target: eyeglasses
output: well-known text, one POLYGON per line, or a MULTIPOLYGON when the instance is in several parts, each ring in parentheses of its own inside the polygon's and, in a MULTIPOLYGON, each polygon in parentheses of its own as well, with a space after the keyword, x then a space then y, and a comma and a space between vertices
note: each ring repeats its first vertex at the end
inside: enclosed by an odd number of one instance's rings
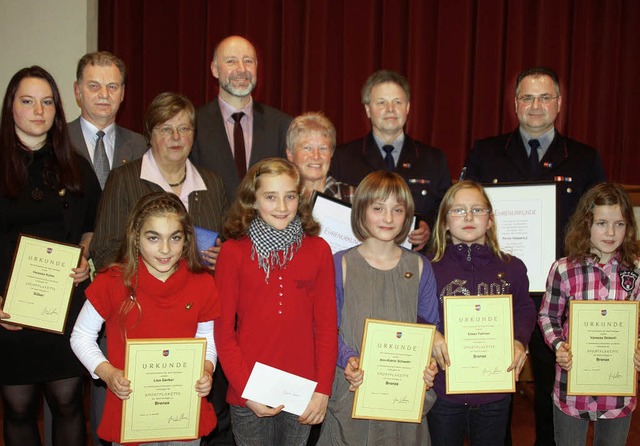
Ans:
POLYGON ((446 214, 455 217, 466 217, 469 212, 473 217, 477 217, 486 216, 490 213, 490 209, 482 208, 473 208, 468 210, 464 208, 455 208, 448 211, 446 214))
POLYGON ((552 96, 548 94, 538 95, 540 96, 530 95, 525 95, 518 97, 518 100, 526 104, 532 104, 536 99, 542 104, 547 104, 549 103, 553 100, 558 98, 560 96, 552 96))
POLYGON ((167 125, 168 126, 156 127, 153 129, 156 130, 163 136, 166 137, 173 136, 174 132, 176 131, 182 136, 188 135, 193 132, 194 129, 185 125, 176 127, 175 128, 167 125))

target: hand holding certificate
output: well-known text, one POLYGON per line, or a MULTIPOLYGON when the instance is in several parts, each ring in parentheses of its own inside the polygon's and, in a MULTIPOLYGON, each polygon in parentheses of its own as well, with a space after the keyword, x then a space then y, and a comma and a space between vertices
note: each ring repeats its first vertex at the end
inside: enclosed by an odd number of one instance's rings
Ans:
POLYGON ((581 395, 598 396, 602 395, 631 396, 636 395, 636 374, 633 358, 637 343, 639 307, 640 301, 582 301, 572 300, 570 304, 569 319, 569 342, 573 356, 572 367, 568 373, 567 395, 581 395))
POLYGON ((4 322, 40 330, 63 333, 74 285, 73 279, 70 275, 73 268, 78 267, 82 252, 82 247, 21 235, 14 256, 12 268, 5 295, 3 310, 12 316, 4 322))
POLYGON ((515 378, 513 370, 507 371, 513 360, 513 324, 511 295, 498 295, 484 296, 444 296, 445 335, 451 364, 447 369, 446 380, 447 394, 515 392, 515 378))
POLYGON ((127 348, 125 368, 125 375, 131 382, 132 391, 129 399, 124 401, 122 419, 121 442, 181 440, 198 438, 201 399, 194 389, 194 384, 199 380, 203 373, 206 344, 206 339, 135 339, 127 341, 127 348))
POLYGON ((423 377, 424 370, 429 362, 435 329, 433 325, 405 323, 370 319, 366 319, 361 351, 360 368, 365 372, 363 381, 356 391, 352 414, 352 418, 372 419, 419 423, 421 419, 426 387, 423 377))

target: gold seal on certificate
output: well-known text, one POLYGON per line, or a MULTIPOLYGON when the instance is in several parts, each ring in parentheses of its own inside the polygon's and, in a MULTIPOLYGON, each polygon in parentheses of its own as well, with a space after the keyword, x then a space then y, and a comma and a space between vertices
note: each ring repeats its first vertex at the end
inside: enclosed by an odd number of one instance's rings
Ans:
POLYGON ((607 395, 618 396, 635 396, 637 379, 633 359, 638 337, 638 310, 640 303, 636 301, 611 301, 571 300, 569 311, 569 342, 573 356, 572 367, 568 374, 567 395, 578 395, 601 396, 607 395))
POLYGON ((128 400, 124 400, 122 417, 121 442, 185 440, 198 438, 198 434, 201 400, 194 388, 196 381, 203 375, 206 346, 206 339, 127 339, 125 365, 125 377, 130 380, 133 391, 128 400))
POLYGON ((513 360, 513 332, 512 295, 477 295, 475 296, 444 296, 445 335, 451 364, 446 371, 446 394, 492 393, 515 392, 515 377, 513 371, 506 372, 513 360))
POLYGON ((435 329, 434 325, 396 322, 371 319, 366 319, 364 329, 360 360, 360 368, 366 373, 362 384, 356 389, 352 414, 352 418, 371 419, 419 423, 421 419, 426 387, 423 378, 424 370, 429 362, 435 329))
POLYGON ((82 253, 82 247, 24 235, 20 235, 14 256, 11 273, 7 286, 3 308, 12 317, 2 322, 63 334, 74 286, 71 269, 78 266, 82 253))

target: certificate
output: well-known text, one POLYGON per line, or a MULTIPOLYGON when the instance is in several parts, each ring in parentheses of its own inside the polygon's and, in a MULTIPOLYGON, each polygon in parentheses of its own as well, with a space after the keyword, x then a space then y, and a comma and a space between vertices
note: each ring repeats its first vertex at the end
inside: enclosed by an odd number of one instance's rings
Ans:
POLYGON ((513 360, 513 336, 512 295, 477 295, 475 296, 444 296, 445 339, 447 344, 451 364, 446 371, 446 394, 491 393, 515 392, 515 376, 513 371, 506 372, 513 360))
POLYGON ((24 235, 20 235, 14 257, 9 280, 7 285, 3 310, 11 315, 10 319, 3 320, 3 322, 63 334, 74 286, 71 269, 79 265, 83 249, 82 247, 24 235))
POLYGON ((185 440, 198 438, 199 418, 202 398, 198 396, 194 388, 196 381, 203 376, 206 346, 206 339, 129 339, 126 344, 125 377, 131 381, 132 392, 128 401, 124 399, 120 442, 185 440))
POLYGON ((316 382, 258 362, 256 362, 248 381, 242 394, 242 398, 248 399, 272 407, 284 406, 283 410, 292 414, 300 416, 306 409, 317 386, 316 382))
POLYGON ((352 418, 421 423, 426 386, 423 377, 425 368, 430 361, 433 339, 436 328, 432 325, 396 322, 371 319, 366 319, 364 329, 360 360, 360 367, 364 373, 363 383, 356 389, 352 413, 352 418))
POLYGON ((556 184, 535 183, 537 184, 499 184, 485 185, 485 189, 493 205, 499 244, 503 251, 519 258, 525 263, 530 284, 529 292, 544 292, 546 288, 546 283, 549 267, 557 258, 557 234, 561 233, 558 227, 559 215, 559 202, 556 184))
MULTIPOLYGON (((341 201, 321 193, 314 193, 313 217, 320 224, 321 230, 320 235, 330 246, 333 254, 360 244, 353 232, 351 228, 351 206, 341 201)), ((400 245, 411 250, 411 245, 407 239, 400 245)), ((416 228, 417 220, 414 215, 412 223, 412 228, 416 228)))
POLYGON ((638 331, 638 310, 640 303, 636 301, 585 301, 571 300, 569 311, 569 343, 573 356, 572 367, 568 374, 568 395, 578 395, 601 396, 605 395, 622 396, 636 396, 636 373, 633 361, 634 352, 637 345, 638 331))

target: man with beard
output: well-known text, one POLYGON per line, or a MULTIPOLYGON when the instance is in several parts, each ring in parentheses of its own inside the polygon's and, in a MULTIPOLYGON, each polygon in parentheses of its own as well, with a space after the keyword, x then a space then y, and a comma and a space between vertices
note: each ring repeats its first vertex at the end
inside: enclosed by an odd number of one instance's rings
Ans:
POLYGON ((190 156, 194 164, 202 166, 219 174, 223 180, 229 203, 233 202, 237 187, 248 167, 267 157, 286 157, 286 132, 291 121, 291 117, 275 109, 253 100, 251 94, 256 85, 258 60, 254 46, 245 38, 238 36, 231 36, 222 40, 215 49, 210 71, 219 82, 219 91, 218 98, 197 110, 197 136, 190 156))

